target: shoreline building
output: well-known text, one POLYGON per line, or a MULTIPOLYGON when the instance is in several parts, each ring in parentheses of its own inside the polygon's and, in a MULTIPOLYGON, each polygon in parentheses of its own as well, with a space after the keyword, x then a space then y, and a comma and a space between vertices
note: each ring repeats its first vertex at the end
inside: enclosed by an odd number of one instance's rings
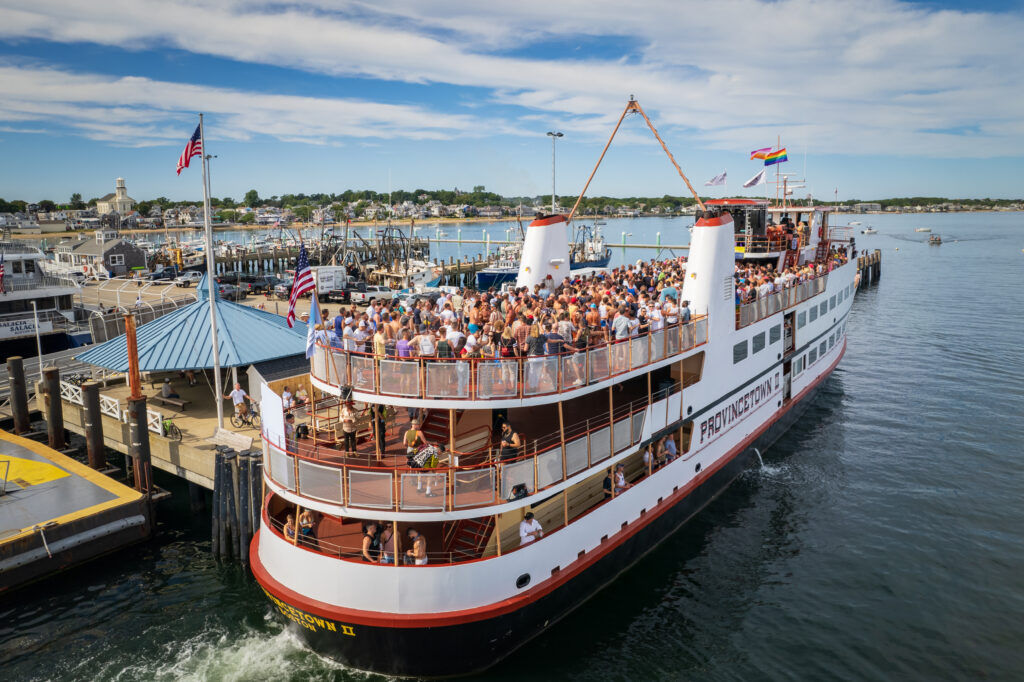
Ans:
POLYGON ((98 215, 104 215, 112 213, 117 213, 123 216, 132 212, 136 204, 135 200, 127 195, 126 187, 124 178, 116 178, 115 192, 107 194, 97 200, 96 209, 98 215))

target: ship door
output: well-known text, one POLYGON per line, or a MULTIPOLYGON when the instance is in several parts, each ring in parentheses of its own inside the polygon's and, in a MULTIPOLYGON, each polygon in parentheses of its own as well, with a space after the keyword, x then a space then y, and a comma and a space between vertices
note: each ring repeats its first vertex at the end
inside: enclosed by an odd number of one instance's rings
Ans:
POLYGON ((791 361, 787 360, 783 366, 783 382, 782 389, 784 402, 788 402, 792 398, 791 383, 791 361))
POLYGON ((793 351, 795 347, 795 311, 786 314, 784 317, 784 328, 783 332, 784 344, 784 354, 787 354, 793 351))

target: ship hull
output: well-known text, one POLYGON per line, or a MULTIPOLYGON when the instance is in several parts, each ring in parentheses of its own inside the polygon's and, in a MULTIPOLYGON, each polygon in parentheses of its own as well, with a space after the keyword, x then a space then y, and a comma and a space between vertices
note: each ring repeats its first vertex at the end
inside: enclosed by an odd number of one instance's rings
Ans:
POLYGON ((310 648, 356 669, 397 676, 440 677, 464 675, 489 668, 538 635, 598 592, 668 537, 726 489, 756 457, 753 449, 766 450, 800 418, 842 357, 842 352, 830 369, 790 404, 785 406, 756 437, 737 446, 718 469, 698 487, 668 503, 660 514, 648 514, 635 531, 616 542, 613 537, 601 556, 560 585, 516 610, 491 617, 466 616, 465 621, 431 628, 406 621, 400 626, 387 622, 387 616, 381 613, 377 623, 359 622, 339 612, 337 620, 329 617, 329 606, 310 602, 276 582, 262 567, 257 552, 259 538, 254 538, 250 552, 254 575, 278 610, 293 622, 298 633, 310 648))

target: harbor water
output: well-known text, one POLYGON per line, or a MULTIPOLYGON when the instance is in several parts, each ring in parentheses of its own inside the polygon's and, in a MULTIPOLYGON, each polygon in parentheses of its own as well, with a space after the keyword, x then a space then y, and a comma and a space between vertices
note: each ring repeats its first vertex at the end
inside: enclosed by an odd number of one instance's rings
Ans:
MULTIPOLYGON (((852 311, 845 358, 806 412, 806 416, 701 514, 580 608, 481 677, 489 679, 660 680, 731 680, 1020 679, 1024 674, 1024 457, 1024 298, 1018 293, 1024 276, 1024 213, 858 216, 879 234, 856 236, 860 248, 883 250, 882 281, 859 294, 852 311), (924 225, 943 237, 942 246, 928 246, 924 225)), ((208 519, 189 515, 185 487, 163 478, 177 498, 162 509, 159 537, 32 588, 0 605, 0 677, 12 680, 368 680, 375 676, 347 670, 302 648, 255 584, 235 565, 220 565, 210 557, 208 519)), ((612 245, 627 231, 628 241, 680 243, 691 219, 609 220, 604 233, 612 245)), ((653 254, 615 248, 613 264, 653 254)))

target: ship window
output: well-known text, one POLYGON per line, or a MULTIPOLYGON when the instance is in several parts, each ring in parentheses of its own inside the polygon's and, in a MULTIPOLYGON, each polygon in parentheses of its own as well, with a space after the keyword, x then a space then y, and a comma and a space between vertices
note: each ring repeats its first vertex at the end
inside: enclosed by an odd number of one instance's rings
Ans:
POLYGON ((820 315, 825 315, 828 311, 828 302, 822 302, 819 307, 819 309, 820 315))
POLYGON ((830 299, 829 304, 829 308, 830 310, 835 308, 836 302, 836 297, 834 294, 830 299))
POLYGON ((761 332, 753 336, 752 341, 752 353, 757 353, 764 349, 765 345, 765 333, 761 332))
POLYGON ((829 338, 829 348, 831 349, 834 345, 835 341, 835 337, 834 336, 829 338))
POLYGON ((24 263, 24 270, 26 274, 30 273, 34 273, 36 271, 35 264, 35 260, 25 260, 24 263))
POLYGON ((11 266, 11 270, 13 274, 22 274, 22 261, 18 260, 13 260, 10 262, 11 266))
POLYGON ((734 364, 735 364, 747 358, 748 352, 748 345, 747 340, 743 340, 743 341, 734 345, 734 364))
POLYGON ((773 344, 779 341, 781 337, 781 325, 776 325, 771 328, 769 334, 769 343, 773 344))
POLYGON ((808 355, 808 364, 813 364, 817 359, 817 349, 811 349, 808 355))
POLYGON ((517 589, 521 589, 530 584, 531 578, 530 574, 526 573, 518 577, 516 581, 516 585, 517 589))
POLYGON ((827 343, 828 342, 822 341, 819 346, 819 353, 822 357, 826 352, 827 348, 827 343))
POLYGON ((799 329, 804 327, 806 323, 806 311, 798 313, 797 324, 797 328, 799 329))
POLYGON ((812 307, 809 311, 809 321, 812 322, 816 320, 818 316, 818 312, 817 307, 812 307))

